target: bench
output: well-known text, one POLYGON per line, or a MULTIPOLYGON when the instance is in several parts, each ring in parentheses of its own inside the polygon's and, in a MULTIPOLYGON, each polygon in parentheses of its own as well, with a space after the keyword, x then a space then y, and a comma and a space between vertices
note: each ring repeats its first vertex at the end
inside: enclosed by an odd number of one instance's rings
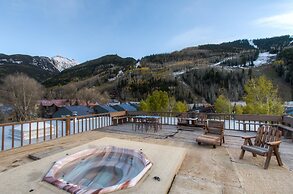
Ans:
POLYGON ((252 136, 248 137, 249 136, 241 137, 244 139, 244 143, 241 147, 241 153, 239 159, 243 159, 245 152, 246 151, 251 152, 254 158, 257 155, 265 156, 266 158, 264 169, 267 169, 269 165, 271 158, 272 154, 274 154, 275 155, 279 166, 283 165, 280 157, 279 150, 279 146, 281 142, 280 140, 282 133, 277 127, 275 127, 268 125, 264 125, 260 127, 259 126, 256 136, 252 136), (253 144, 251 140, 252 138, 256 138, 253 144))
POLYGON ((207 116, 206 114, 200 113, 197 117, 193 116, 195 117, 191 117, 187 114, 189 113, 182 113, 178 118, 177 125, 189 126, 194 127, 200 127, 204 128, 206 126, 207 116))
POLYGON ((110 117, 111 115, 113 125, 116 125, 126 123, 128 121, 128 117, 126 111, 120 111, 118 112, 114 112, 110 113, 110 117))
POLYGON ((189 124, 189 122, 188 113, 181 113, 178 118, 177 121, 177 125, 179 125, 188 126, 189 124))
POLYGON ((216 145, 222 145, 222 143, 225 143, 224 136, 224 122, 222 121, 208 120, 207 123, 206 127, 203 129, 205 130, 204 134, 196 138, 196 140, 200 146, 202 142, 203 143, 213 145, 214 148, 216 148, 216 145))

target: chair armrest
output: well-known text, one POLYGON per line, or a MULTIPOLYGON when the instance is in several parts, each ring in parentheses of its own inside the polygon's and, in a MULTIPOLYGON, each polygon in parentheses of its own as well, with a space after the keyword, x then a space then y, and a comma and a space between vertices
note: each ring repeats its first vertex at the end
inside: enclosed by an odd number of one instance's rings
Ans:
POLYGON ((267 142, 265 143, 271 146, 275 146, 280 144, 282 142, 280 141, 275 141, 271 142, 267 142))
POLYGON ((242 139, 247 139, 256 138, 256 136, 242 136, 242 139))

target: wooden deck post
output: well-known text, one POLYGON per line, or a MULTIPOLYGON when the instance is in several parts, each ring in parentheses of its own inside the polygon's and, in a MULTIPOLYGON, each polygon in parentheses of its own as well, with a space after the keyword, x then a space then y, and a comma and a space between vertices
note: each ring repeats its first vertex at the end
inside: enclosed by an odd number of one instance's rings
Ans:
POLYGON ((70 135, 70 116, 66 116, 66 136, 70 135))

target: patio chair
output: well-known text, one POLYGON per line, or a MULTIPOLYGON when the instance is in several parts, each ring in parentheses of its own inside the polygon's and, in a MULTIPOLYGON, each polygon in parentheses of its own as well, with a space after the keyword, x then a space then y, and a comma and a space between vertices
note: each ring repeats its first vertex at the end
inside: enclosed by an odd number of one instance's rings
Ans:
POLYGON ((188 114, 189 113, 183 112, 185 113, 181 113, 178 118, 177 123, 177 125, 182 125, 186 126, 189 125, 188 114))
POLYGON ((260 127, 259 126, 256 136, 246 137, 241 137, 244 139, 244 143, 241 147, 242 150, 239 159, 243 159, 245 152, 245 151, 252 152, 253 158, 257 155, 265 156, 266 160, 264 165, 264 169, 267 169, 269 165, 271 158, 272 154, 274 154, 275 155, 279 166, 283 166, 279 152, 279 146, 281 142, 280 140, 282 133, 282 132, 275 127, 266 125, 264 125, 260 127), (253 138, 255 138, 254 145, 251 140, 253 138))
POLYGON ((207 115, 204 113, 199 113, 199 114, 195 123, 196 128, 197 127, 206 128, 207 122, 207 115))
POLYGON ((224 122, 222 121, 208 120, 207 122, 207 126, 203 129, 205 130, 204 134, 196 138, 196 140, 200 146, 202 142, 203 143, 213 145, 214 148, 216 148, 216 145, 222 145, 222 143, 225 143, 224 136, 224 122))

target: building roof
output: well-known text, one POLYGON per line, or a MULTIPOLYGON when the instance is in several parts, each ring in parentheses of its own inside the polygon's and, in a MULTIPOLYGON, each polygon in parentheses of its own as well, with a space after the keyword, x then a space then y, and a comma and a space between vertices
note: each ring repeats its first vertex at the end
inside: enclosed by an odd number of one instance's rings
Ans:
POLYGON ((44 107, 49 107, 54 105, 58 107, 70 106, 68 105, 72 104, 76 104, 85 106, 89 105, 90 106, 94 106, 97 104, 95 103, 90 102, 88 103, 82 100, 74 99, 54 99, 52 100, 40 100, 40 105, 44 107))
POLYGON ((52 100, 41 100, 40 102, 41 106, 45 106, 46 107, 55 105, 55 106, 59 107, 63 107, 69 103, 70 102, 66 99, 54 99, 52 100))
POLYGON ((91 108, 84 106, 65 106, 67 107, 63 107, 65 108, 72 112, 76 112, 78 116, 82 115, 86 115, 91 114, 94 112, 91 108))
POLYGON ((288 114, 292 115, 293 113, 293 107, 288 107, 287 109, 286 107, 285 113, 288 114))
POLYGON ((113 112, 117 112, 117 110, 116 110, 110 106, 106 105, 96 105, 94 108, 97 113, 113 112))
POLYGON ((125 103, 124 103, 117 105, 113 106, 113 108, 119 111, 137 111, 137 108, 131 105, 132 104, 125 103))

